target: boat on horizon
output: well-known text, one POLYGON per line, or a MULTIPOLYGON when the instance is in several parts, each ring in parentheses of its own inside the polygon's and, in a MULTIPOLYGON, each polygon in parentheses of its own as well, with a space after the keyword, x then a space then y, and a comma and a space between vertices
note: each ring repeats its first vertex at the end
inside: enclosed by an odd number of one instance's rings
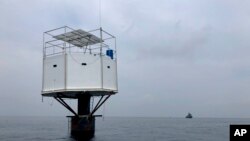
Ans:
POLYGON ((189 119, 193 118, 192 114, 191 113, 187 113, 189 114, 184 118, 191 118, 189 119))

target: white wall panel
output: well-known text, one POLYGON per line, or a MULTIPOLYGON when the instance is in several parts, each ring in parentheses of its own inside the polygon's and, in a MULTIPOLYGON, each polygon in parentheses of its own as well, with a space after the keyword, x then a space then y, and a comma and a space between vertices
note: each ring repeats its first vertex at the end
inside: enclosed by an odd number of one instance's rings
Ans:
POLYGON ((42 91, 48 91, 53 90, 64 89, 65 88, 64 73, 65 69, 64 68, 64 57, 63 55, 59 55, 57 56, 47 57, 44 61, 45 65, 44 66, 44 90, 42 91))
POLYGON ((105 90, 106 89, 117 90, 116 81, 116 63, 114 59, 113 61, 110 57, 104 56, 103 59, 103 84, 104 82, 103 86, 105 90))
POLYGON ((113 91, 117 91, 117 76, 116 72, 117 70, 116 61, 107 56, 103 56, 103 69, 101 69, 101 59, 100 55, 96 55, 87 53, 86 54, 82 53, 72 53, 66 55, 66 73, 64 67, 64 55, 60 55, 51 57, 47 57, 44 61, 45 65, 44 66, 44 87, 43 91, 51 91, 56 90, 56 91, 65 89, 65 74, 66 76, 66 87, 65 91, 86 91, 91 90, 89 91, 95 90, 102 91, 102 75, 101 71, 103 70, 103 89, 113 91), (56 65, 56 67, 53 66, 56 65))
POLYGON ((101 88, 101 83, 100 56, 98 55, 94 56, 94 54, 87 54, 79 53, 77 54, 69 54, 67 58, 68 58, 67 65, 67 88, 70 89, 84 89, 101 88))

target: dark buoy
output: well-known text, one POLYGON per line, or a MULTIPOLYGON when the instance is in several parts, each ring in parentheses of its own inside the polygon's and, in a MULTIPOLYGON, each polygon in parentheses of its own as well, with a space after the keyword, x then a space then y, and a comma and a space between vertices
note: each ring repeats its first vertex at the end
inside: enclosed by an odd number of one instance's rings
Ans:
POLYGON ((90 112, 90 98, 91 96, 87 94, 83 95, 79 95, 78 98, 78 116, 71 116, 71 130, 70 128, 71 136, 74 138, 79 139, 77 138, 84 139, 89 139, 93 137, 94 137, 95 129, 95 117, 93 116, 89 116, 90 112))
POLYGON ((42 96, 51 97, 55 98, 56 100, 72 113, 73 115, 66 117, 70 118, 70 132, 72 137, 78 139, 89 139, 95 136, 95 118, 102 115, 94 115, 97 110, 108 100, 110 96, 118 92, 117 71, 116 37, 100 28, 87 32, 80 29, 76 30, 67 26, 65 26, 44 32, 43 41, 43 77, 42 96), (77 112, 67 104, 66 99, 74 99, 78 101, 77 112), (98 99, 95 103, 91 103, 91 101, 94 97, 98 99))
POLYGON ((87 140, 93 138, 95 133, 95 117, 90 118, 86 117, 79 117, 73 116, 75 117, 71 117, 71 137, 77 139, 85 139, 87 140))

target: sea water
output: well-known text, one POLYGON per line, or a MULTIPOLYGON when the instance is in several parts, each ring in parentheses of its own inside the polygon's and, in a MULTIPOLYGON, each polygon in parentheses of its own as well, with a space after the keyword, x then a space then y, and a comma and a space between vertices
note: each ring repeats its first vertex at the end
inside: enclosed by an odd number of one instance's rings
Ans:
MULTIPOLYGON (((96 130, 95 137, 90 141, 229 141, 229 124, 250 124, 250 119, 210 118, 195 118, 191 119, 179 118, 153 118, 139 117, 135 118, 129 117, 107 117, 103 118, 96 118, 96 130)), ((75 141, 70 136, 68 128, 69 126, 67 117, 0 117, 0 141, 75 141)))

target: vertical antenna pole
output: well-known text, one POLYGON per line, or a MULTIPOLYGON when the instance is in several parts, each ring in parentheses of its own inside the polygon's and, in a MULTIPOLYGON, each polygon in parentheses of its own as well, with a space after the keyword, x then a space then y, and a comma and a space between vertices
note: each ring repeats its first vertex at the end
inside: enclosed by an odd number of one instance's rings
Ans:
POLYGON ((43 33, 43 66, 42 79, 42 92, 44 89, 44 78, 45 64, 46 50, 45 49, 45 33, 43 33))
POLYGON ((102 27, 100 27, 100 54, 102 54, 102 27))
POLYGON ((43 33, 43 57, 44 59, 46 54, 45 51, 45 33, 43 33))
POLYGON ((99 0, 99 21, 100 27, 102 27, 101 24, 101 0, 99 0))
POLYGON ((116 75, 116 86, 118 92, 118 77, 117 64, 117 52, 116 41, 116 37, 114 38, 115 40, 115 59, 116 67, 115 71, 116 75))
POLYGON ((101 88, 103 88, 103 59, 102 50, 103 52, 102 47, 102 27, 100 27, 100 50, 101 64, 101 88))
MULTIPOLYGON (((64 48, 63 46, 64 54, 64 88, 66 91, 67 87, 67 59, 66 46, 66 41, 64 41, 64 48)), ((66 32, 63 34, 66 34, 67 30, 66 27, 67 29, 66 25, 64 28, 64 32, 66 32)), ((66 39, 66 36, 65 37, 66 39)))
POLYGON ((115 48, 115 58, 117 61, 117 52, 116 41, 116 37, 114 38, 115 48))

